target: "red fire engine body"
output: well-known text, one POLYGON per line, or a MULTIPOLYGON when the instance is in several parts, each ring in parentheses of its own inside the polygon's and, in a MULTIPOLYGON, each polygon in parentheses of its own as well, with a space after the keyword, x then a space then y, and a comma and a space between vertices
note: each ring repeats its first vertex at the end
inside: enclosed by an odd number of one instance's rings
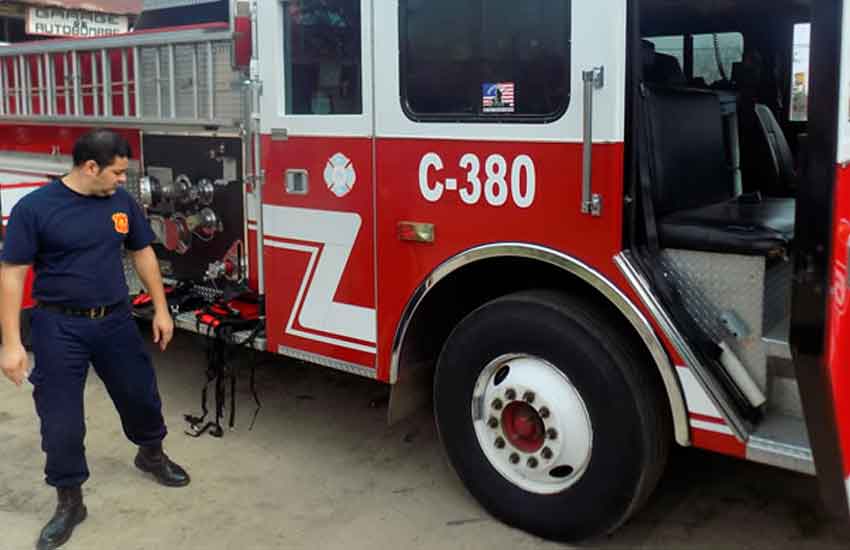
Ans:
MULTIPOLYGON (((760 2, 742 0, 704 9, 700 2, 538 0, 529 2, 383 0, 254 2, 252 19, 144 31, 106 39, 37 42, 0 49, 0 195, 4 224, 19 197, 66 169, 73 140, 95 124, 119 130, 139 153, 131 185, 150 213, 167 278, 213 292, 223 283, 241 283, 258 297, 263 313, 262 349, 393 384, 392 412, 399 413, 433 396, 438 427, 450 459, 471 492, 498 518, 549 538, 578 539, 614 530, 640 508, 662 473, 670 441, 815 475, 829 504, 846 513, 850 471, 847 290, 850 235, 850 113, 850 13, 839 0, 771 2, 770 33, 756 16, 760 2), (791 97, 783 82, 765 93, 768 70, 790 76, 792 27, 802 22, 812 26, 808 122, 785 123, 791 97), (698 58, 706 42, 719 75, 709 83, 698 58), (718 35, 740 35, 741 48, 730 55, 718 45, 718 35)), ((177 311, 178 325, 192 330, 194 311, 177 311)))

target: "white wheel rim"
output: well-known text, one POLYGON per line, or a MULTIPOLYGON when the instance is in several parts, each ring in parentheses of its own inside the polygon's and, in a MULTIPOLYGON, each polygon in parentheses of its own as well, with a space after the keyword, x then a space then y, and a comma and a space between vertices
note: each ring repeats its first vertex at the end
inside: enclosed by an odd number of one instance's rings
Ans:
POLYGON ((567 489, 579 480, 585 472, 591 456, 593 434, 589 415, 583 399, 565 374, 547 361, 528 355, 507 355, 497 358, 484 368, 475 385, 471 408, 474 430, 481 448, 492 466, 505 478, 525 491, 540 494, 555 494, 567 489))

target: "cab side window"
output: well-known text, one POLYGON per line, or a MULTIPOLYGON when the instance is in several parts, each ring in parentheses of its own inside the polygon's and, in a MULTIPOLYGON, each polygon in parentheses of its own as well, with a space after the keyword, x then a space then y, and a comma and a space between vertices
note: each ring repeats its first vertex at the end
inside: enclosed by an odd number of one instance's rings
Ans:
POLYGON ((491 121, 546 121, 558 118, 566 111, 570 94, 570 0, 524 0, 520 2, 504 0, 400 0, 401 97, 403 105, 409 117, 415 120, 486 122, 491 121))
POLYGON ((286 113, 297 115, 361 114, 363 110, 362 101, 362 80, 361 15, 360 0, 290 0, 284 3, 284 57, 286 92, 286 113))

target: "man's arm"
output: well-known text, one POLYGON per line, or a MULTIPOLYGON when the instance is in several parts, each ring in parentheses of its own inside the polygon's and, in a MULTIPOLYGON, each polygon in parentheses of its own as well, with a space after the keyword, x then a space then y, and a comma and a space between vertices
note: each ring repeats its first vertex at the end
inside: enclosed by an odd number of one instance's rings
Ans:
POLYGON ((27 354, 22 344, 20 334, 20 321, 21 307, 26 277, 30 266, 3 263, 0 267, 0 329, 2 329, 2 348, 0 348, 0 368, 5 376, 18 386, 22 384, 26 376, 28 364, 27 354))
POLYGON ((155 308, 155 314, 152 326, 154 342, 159 343, 161 351, 165 350, 172 338, 174 326, 167 303, 158 261, 152 247, 148 246, 137 251, 129 251, 134 267, 141 281, 150 295, 155 308))

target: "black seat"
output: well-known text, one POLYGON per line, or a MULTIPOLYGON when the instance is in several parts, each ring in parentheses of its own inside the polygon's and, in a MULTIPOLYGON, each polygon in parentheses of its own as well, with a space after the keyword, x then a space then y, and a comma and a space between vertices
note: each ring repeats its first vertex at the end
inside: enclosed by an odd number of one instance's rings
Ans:
POLYGON ((702 90, 646 86, 645 101, 649 138, 644 151, 648 151, 652 190, 652 200, 657 222, 659 243, 662 247, 748 255, 775 256, 784 254, 793 239, 794 199, 762 199, 757 195, 735 196, 734 171, 727 157, 722 122, 721 102, 715 93, 702 90))
POLYGON ((755 104, 755 110, 759 123, 759 125, 767 142, 771 158, 773 171, 778 187, 785 191, 795 191, 797 187, 797 176, 792 152, 782 129, 771 110, 764 104, 755 104))
POLYGON ((683 85, 686 81, 682 68, 677 58, 668 54, 661 54, 656 52, 655 45, 649 40, 643 39, 642 42, 643 69, 644 81, 655 84, 678 85, 683 85))
POLYGON ((774 257, 782 254, 793 239, 795 215, 794 200, 770 198, 750 203, 743 197, 703 207, 671 213, 663 218, 659 226, 660 239, 664 247, 774 257))

